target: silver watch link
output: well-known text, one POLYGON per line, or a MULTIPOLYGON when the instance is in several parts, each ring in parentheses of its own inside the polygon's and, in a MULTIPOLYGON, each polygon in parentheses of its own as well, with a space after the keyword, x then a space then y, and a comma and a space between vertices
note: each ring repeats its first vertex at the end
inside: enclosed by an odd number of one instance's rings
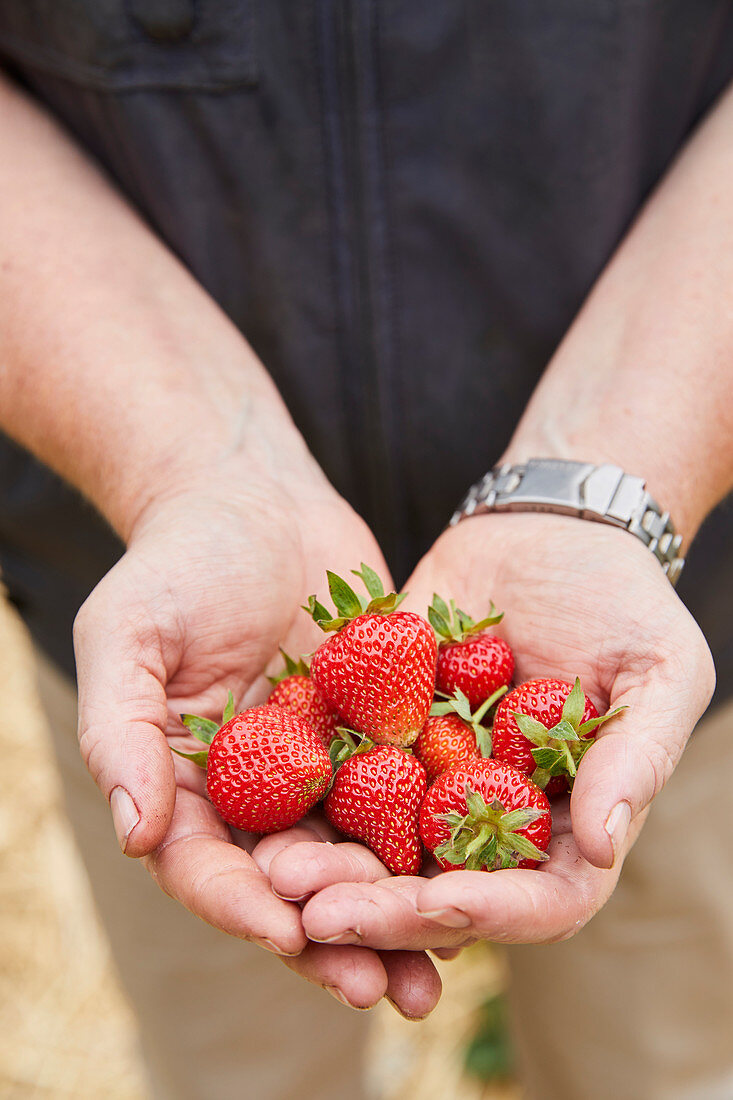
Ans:
POLYGON ((534 458, 521 465, 504 465, 493 469, 471 488, 450 521, 451 526, 472 515, 495 512, 539 511, 564 514, 623 528, 642 540, 660 562, 670 582, 676 585, 684 565, 684 559, 679 553, 683 536, 677 535, 669 516, 648 493, 643 479, 626 473, 620 467, 554 459, 534 458))

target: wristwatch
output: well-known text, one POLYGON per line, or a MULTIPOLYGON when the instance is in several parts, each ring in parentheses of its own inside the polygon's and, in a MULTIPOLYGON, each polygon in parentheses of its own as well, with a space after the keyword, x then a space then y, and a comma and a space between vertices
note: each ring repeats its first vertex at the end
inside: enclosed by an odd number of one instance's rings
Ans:
POLYGON ((534 511, 565 514, 622 528, 641 539, 657 558, 671 583, 676 585, 684 565, 684 559, 679 553, 683 536, 677 535, 669 516, 648 493, 643 479, 626 473, 619 467, 608 464, 600 465, 555 459, 533 458, 521 465, 502 465, 491 470, 471 488, 450 521, 451 526, 470 516, 484 513, 534 511))

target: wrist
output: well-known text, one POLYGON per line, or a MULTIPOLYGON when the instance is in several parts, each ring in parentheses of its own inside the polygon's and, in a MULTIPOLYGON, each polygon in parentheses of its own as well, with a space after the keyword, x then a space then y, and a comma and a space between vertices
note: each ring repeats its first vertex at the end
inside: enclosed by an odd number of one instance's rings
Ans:
POLYGON ((91 497, 123 540, 130 543, 169 502, 211 499, 223 507, 243 511, 257 502, 271 500, 274 509, 286 500, 293 518, 314 500, 334 491, 310 452, 269 380, 264 393, 250 391, 231 401, 211 400, 212 394, 188 394, 185 401, 171 402, 167 419, 153 439, 147 430, 139 448, 133 445, 115 461, 116 450, 104 454, 104 470, 97 479, 98 494, 91 497))
POLYGON ((678 535, 669 516, 650 495, 643 480, 612 464, 600 464, 544 457, 528 459, 527 463, 502 465, 494 468, 472 487, 451 519, 451 527, 476 514, 537 512, 556 514, 619 528, 634 536, 654 555, 671 583, 676 584, 684 564, 680 551, 682 537, 678 535))
POLYGON ((548 418, 540 424, 527 428, 521 424, 497 465, 524 465, 530 458, 542 458, 589 463, 595 466, 610 465, 618 467, 626 473, 643 480, 648 493, 670 517, 676 531, 682 538, 684 548, 688 547, 713 502, 706 504, 701 502, 693 471, 680 462, 678 453, 666 456, 657 448, 644 446, 645 440, 599 440, 591 435, 577 435, 557 421, 548 418))

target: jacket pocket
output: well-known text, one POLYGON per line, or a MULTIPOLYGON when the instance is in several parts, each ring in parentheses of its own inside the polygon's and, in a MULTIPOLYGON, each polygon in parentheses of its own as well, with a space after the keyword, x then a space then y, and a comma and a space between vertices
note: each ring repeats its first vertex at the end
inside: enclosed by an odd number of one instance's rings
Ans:
POLYGON ((255 0, 0 0, 0 65, 3 61, 37 68, 84 86, 118 92, 155 88, 215 91, 257 83, 255 47, 255 0))

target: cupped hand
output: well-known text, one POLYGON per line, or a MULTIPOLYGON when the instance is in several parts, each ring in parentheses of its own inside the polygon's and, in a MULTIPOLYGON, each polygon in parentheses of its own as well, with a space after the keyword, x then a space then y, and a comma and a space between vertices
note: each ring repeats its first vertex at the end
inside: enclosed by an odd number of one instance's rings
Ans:
POLYGON ((522 514, 474 517, 445 532, 421 562, 408 583, 410 607, 424 613, 434 591, 479 619, 486 611, 491 597, 507 614, 498 629, 515 651, 517 683, 541 675, 580 680, 602 714, 609 706, 628 708, 600 730, 597 741, 583 759, 571 798, 555 803, 550 859, 538 869, 485 872, 454 871, 429 877, 394 878, 375 868, 374 857, 355 846, 311 844, 279 854, 270 869, 274 888, 285 897, 312 895, 303 909, 304 930, 312 940, 398 949, 452 948, 481 936, 504 942, 548 942, 573 936, 611 895, 625 856, 639 832, 650 803, 669 778, 693 728, 709 702, 715 682, 712 661, 705 640, 650 553, 627 532, 557 515, 522 514))
MULTIPOLYGON (((292 497, 270 483, 242 489, 213 482, 169 494, 149 506, 132 532, 126 553, 90 596, 77 617, 75 639, 79 683, 80 745, 86 764, 110 804, 121 848, 130 856, 141 857, 164 891, 215 927, 286 957, 287 965, 355 1007, 370 1007, 385 994, 408 1016, 423 1016, 437 1003, 441 984, 431 962, 422 954, 395 952, 383 957, 362 947, 338 948, 307 943, 298 905, 276 897, 265 874, 250 856, 258 838, 235 833, 222 822, 206 798, 203 771, 171 753, 170 742, 185 748, 182 711, 219 718, 229 689, 237 702, 260 700, 265 692, 264 671, 283 643, 295 655, 313 649, 322 635, 299 607, 311 591, 324 596, 325 568, 347 571, 365 560, 388 579, 381 553, 366 526, 330 488, 318 486, 292 497)), ((324 825, 303 826, 297 836, 330 836, 324 825)))

